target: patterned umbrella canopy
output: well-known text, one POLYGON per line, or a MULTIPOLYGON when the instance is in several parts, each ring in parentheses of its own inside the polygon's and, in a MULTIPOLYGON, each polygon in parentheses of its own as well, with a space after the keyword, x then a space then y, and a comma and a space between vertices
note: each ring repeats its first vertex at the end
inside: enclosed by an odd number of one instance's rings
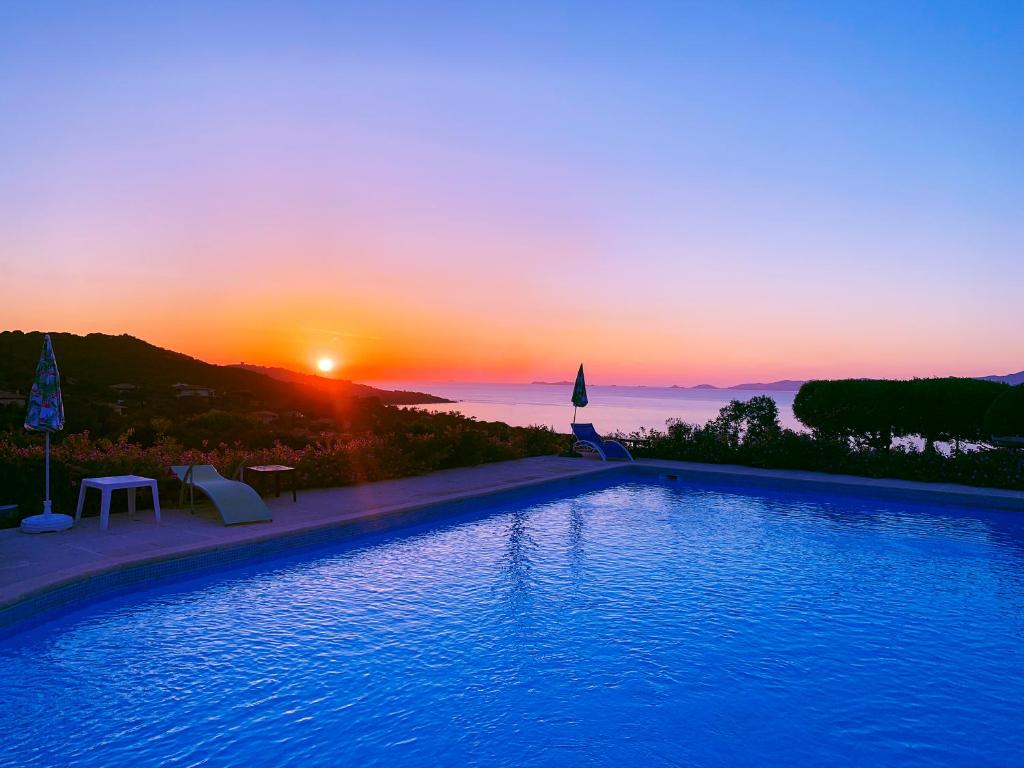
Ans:
POLYGON ((63 429, 65 418, 60 386, 59 374, 49 335, 46 335, 28 401, 28 407, 24 427, 29 430, 51 432, 63 429))

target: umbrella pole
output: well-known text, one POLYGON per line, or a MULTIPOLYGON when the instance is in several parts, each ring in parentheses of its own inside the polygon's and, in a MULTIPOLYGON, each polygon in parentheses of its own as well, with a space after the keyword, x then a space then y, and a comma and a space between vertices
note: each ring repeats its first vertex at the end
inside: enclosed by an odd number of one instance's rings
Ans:
POLYGON ((574 411, 573 420, 573 424, 575 424, 576 415, 577 411, 577 406, 574 405, 574 411))
POLYGON ((45 516, 51 514, 50 485, 50 433, 48 429, 45 433, 45 480, 46 486, 45 491, 44 512, 45 516))

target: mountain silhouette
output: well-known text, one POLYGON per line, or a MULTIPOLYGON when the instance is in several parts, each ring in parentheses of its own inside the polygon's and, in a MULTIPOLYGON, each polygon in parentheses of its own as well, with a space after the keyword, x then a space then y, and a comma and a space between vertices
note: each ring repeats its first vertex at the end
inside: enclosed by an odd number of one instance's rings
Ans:
MULTIPOLYGON (((241 395, 270 407, 295 407, 297 400, 323 399, 325 394, 334 400, 374 397, 385 405, 442 403, 449 401, 426 393, 389 391, 347 381, 311 376, 283 369, 215 365, 154 345, 132 336, 94 333, 83 336, 69 333, 50 332, 66 395, 107 399, 122 396, 175 396, 186 388, 174 385, 188 384, 192 393, 210 390, 218 396, 241 395)), ((0 331, 0 389, 25 394, 30 388, 43 341, 43 332, 0 331)))

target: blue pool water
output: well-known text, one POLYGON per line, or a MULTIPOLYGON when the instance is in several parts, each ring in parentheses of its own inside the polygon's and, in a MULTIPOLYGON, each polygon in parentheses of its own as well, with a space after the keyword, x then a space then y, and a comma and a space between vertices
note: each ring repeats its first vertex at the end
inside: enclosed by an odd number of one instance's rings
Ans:
POLYGON ((380 535, 98 602, 0 643, 1 766, 218 766, 655 765, 1022 765, 1024 746, 1024 515, 959 509, 882 499, 656 481, 605 481, 572 493, 490 505, 442 524, 380 535))

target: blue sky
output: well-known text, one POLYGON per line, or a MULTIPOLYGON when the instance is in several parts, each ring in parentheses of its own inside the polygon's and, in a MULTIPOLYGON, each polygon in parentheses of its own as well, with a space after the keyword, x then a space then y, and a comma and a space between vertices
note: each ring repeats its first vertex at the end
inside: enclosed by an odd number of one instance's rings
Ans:
POLYGON ((131 332, 209 359, 297 364, 347 336, 367 341, 334 350, 357 377, 558 378, 564 360, 593 359, 604 380, 679 383, 774 377, 985 373, 1024 368, 1019 334, 1024 242, 1024 90, 1024 3, 587 3, 157 4, 84 2, 0 8, 0 140, 7 149, 0 184, 0 265, 7 287, 26 281, 40 258, 71 277, 46 309, 21 292, 3 297, 2 326, 131 332), (192 301, 179 285, 198 269, 210 284, 192 301), (176 308, 184 300, 195 309, 185 321, 176 308), (143 299, 156 283, 167 300, 143 299), (111 274, 122 301, 107 298, 111 274))

